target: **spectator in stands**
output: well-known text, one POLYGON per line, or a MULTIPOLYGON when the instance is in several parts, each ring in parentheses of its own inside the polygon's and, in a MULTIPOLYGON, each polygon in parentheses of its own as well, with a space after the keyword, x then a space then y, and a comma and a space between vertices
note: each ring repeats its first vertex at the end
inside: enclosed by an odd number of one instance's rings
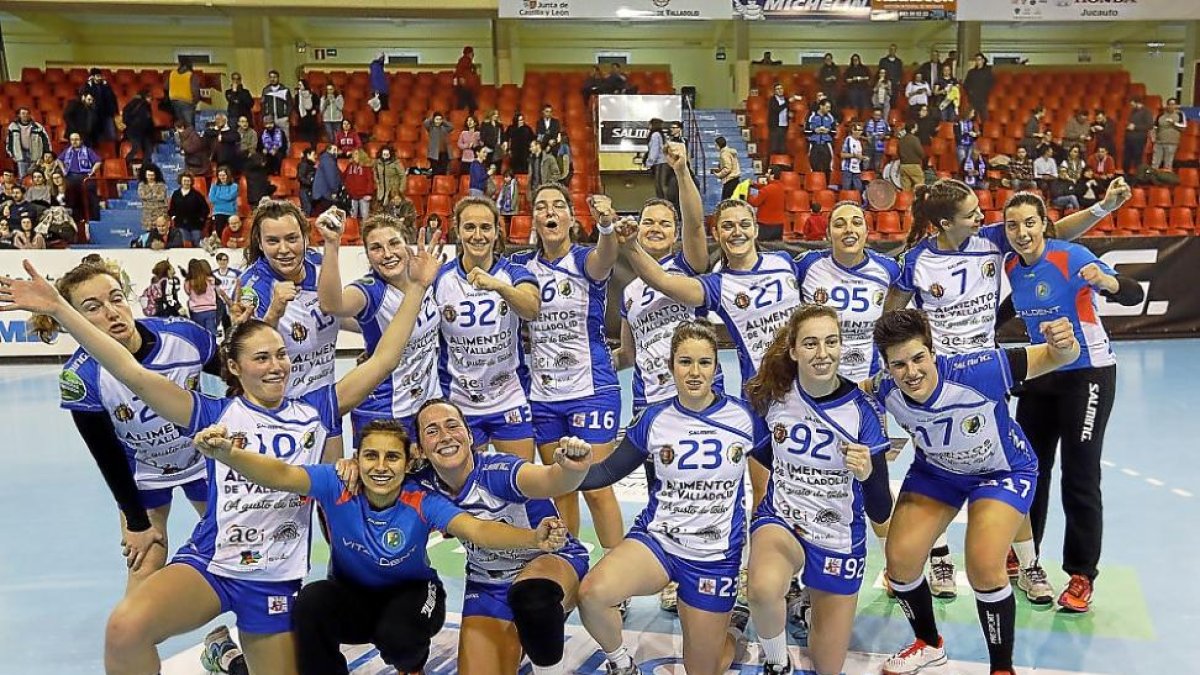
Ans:
POLYGON ((927 149, 931 147, 932 140, 936 135, 941 122, 939 118, 931 113, 931 109, 928 104, 918 106, 915 112, 915 116, 913 120, 917 126, 917 130, 916 135, 919 139, 922 145, 927 149))
MULTIPOLYGON (((415 203, 399 190, 394 189, 387 194, 382 211, 386 214, 400 220, 411 230, 420 219, 415 203)), ((411 241, 406 237, 404 238, 411 243, 415 243, 415 239, 411 241)))
POLYGON ((230 87, 224 91, 227 104, 226 112, 229 119, 240 123, 240 119, 244 117, 248 119, 252 119, 254 100, 252 94, 243 85, 241 73, 233 72, 230 76, 230 87))
POLYGON ((758 184, 751 186, 747 201, 756 208, 756 220, 758 224, 758 241, 781 241, 786 219, 785 200, 786 196, 784 186, 780 179, 783 167, 771 166, 766 175, 760 176, 758 184))
POLYGON ((1073 181, 1077 181, 1081 179, 1086 163, 1083 158, 1082 146, 1078 145, 1071 145, 1068 150, 1066 159, 1061 164, 1061 168, 1065 169, 1068 175, 1073 181))
POLYGON ((454 77, 463 77, 473 69, 474 65, 473 59, 474 55, 474 50, 472 46, 464 46, 462 53, 456 64, 454 72, 454 77))
POLYGON ((987 164, 978 146, 974 145, 967 156, 961 162, 962 181, 974 190, 985 190, 989 188, 989 183, 986 176, 987 164))
POLYGON ((536 131, 538 141, 545 146, 549 140, 558 136, 561 131, 561 123, 553 114, 553 107, 549 104, 543 104, 541 111, 541 116, 538 121, 536 131))
POLYGON ((897 55, 897 44, 889 44, 887 55, 881 58, 878 64, 878 69, 883 72, 886 72, 888 81, 892 84, 893 89, 890 104, 895 105, 899 91, 899 83, 901 83, 903 78, 903 61, 897 55))
POLYGON ((265 121, 267 115, 280 121, 281 126, 289 120, 292 109, 292 100, 291 95, 287 87, 281 83, 279 71, 271 70, 268 74, 268 83, 262 91, 261 100, 261 111, 265 121))
POLYGON ((36 231, 35 224, 32 215, 26 213, 17 221, 17 225, 13 230, 12 235, 14 248, 19 249, 43 249, 47 248, 46 240, 44 236, 36 231))
POLYGON ((498 110, 493 109, 487 113, 480 127, 480 141, 482 145, 490 150, 489 159, 492 166, 499 171, 503 157, 502 148, 504 133, 498 110))
MULTIPOLYGON (((249 232, 243 225, 241 217, 235 214, 229 218, 226 227, 220 236, 222 247, 227 248, 244 249, 249 243, 249 232)), ((218 253, 218 263, 220 263, 220 258, 218 253)))
POLYGON ((1034 179, 1043 190, 1047 189, 1051 181, 1055 180, 1059 176, 1058 163, 1055 159, 1054 152, 1052 147, 1047 146, 1043 148, 1042 153, 1033 161, 1033 167, 1034 179))
POLYGON ((188 263, 184 288, 187 298, 188 318, 209 332, 215 337, 218 331, 218 292, 223 292, 214 276, 210 265, 206 260, 193 258, 188 263))
POLYGON ((66 169, 66 182, 68 186, 68 199, 73 217, 77 222, 84 219, 98 219, 100 215, 100 202, 95 181, 91 180, 98 172, 102 164, 100 156, 91 148, 83 144, 82 136, 77 131, 69 136, 70 145, 62 152, 59 158, 66 169))
POLYGON ((344 119, 340 122, 340 127, 335 134, 330 140, 337 148, 339 156, 344 158, 348 158, 363 147, 361 135, 354 129, 350 120, 344 119))
POLYGON ((829 99, 836 104, 839 102, 839 88, 841 77, 841 69, 834 61, 834 56, 830 53, 825 53, 822 64, 818 71, 817 78, 818 89, 829 99))
POLYGON ((514 174, 525 174, 529 172, 529 157, 531 144, 535 137, 533 130, 526 124, 524 115, 519 112, 514 115, 512 124, 505 130, 503 148, 510 158, 510 168, 514 174))
POLYGON ((515 178, 514 173, 510 170, 505 170, 502 176, 502 181, 500 185, 497 189, 493 198, 501 214, 505 216, 511 216, 516 214, 519 206, 519 185, 515 178))
POLYGON ((167 214, 167 189, 162 177, 161 169, 154 164, 143 164, 139 173, 139 181, 137 193, 142 205, 141 223, 144 230, 149 232, 158 217, 167 214))
POLYGON ((249 155, 257 150, 259 138, 258 134, 250 124, 250 117, 246 116, 237 118, 237 131, 239 138, 238 148, 239 160, 239 164, 244 164, 249 155))
POLYGON ((483 146, 477 120, 469 114, 464 121, 464 126, 457 139, 457 146, 460 156, 459 175, 465 175, 469 173, 470 165, 476 161, 476 151, 483 146))
POLYGON ((314 203, 313 192, 317 165, 316 148, 308 145, 302 152, 302 156, 297 166, 297 178, 302 212, 307 216, 314 214, 313 207, 314 203))
POLYGON ((130 245, 135 248, 146 248, 156 250, 160 250, 176 248, 182 248, 184 244, 183 235, 177 228, 173 227, 169 218, 164 214, 156 219, 152 228, 135 239, 130 245))
POLYGON ((62 173, 65 177, 66 168, 49 146, 46 151, 42 153, 38 166, 49 179, 55 173, 62 173))
POLYGON ((1064 129, 1063 138, 1063 143, 1069 148, 1074 145, 1086 147, 1092 137, 1091 124, 1085 109, 1077 109, 1072 117, 1068 120, 1064 129))
POLYGON ((867 164, 866 168, 870 170, 881 171, 886 161, 886 144, 891 135, 891 128, 886 118, 884 106, 876 106, 872 111, 872 116, 864 126, 865 140, 864 144, 867 156, 867 164))
POLYGON ((153 118, 153 112, 149 90, 141 89, 125 106, 122 112, 125 138, 130 142, 130 149, 125 159, 132 173, 135 162, 140 156, 141 163, 149 163, 153 161, 156 128, 153 118))
POLYGON ((452 85, 455 98, 455 109, 467 111, 469 115, 473 115, 477 107, 477 103, 472 86, 471 78, 474 73, 473 67, 461 75, 456 74, 452 79, 452 85))
POLYGON ((440 111, 435 111, 423 124, 428 136, 427 151, 426 155, 432 167, 433 175, 447 175, 450 160, 449 137, 452 131, 452 127, 440 111))
POLYGON ((1104 195, 1106 183, 1098 178, 1093 168, 1086 165, 1080 179, 1076 182, 1077 188, 1076 195, 1079 202, 1080 208, 1089 208, 1102 199, 1104 195))
POLYGON ((183 155, 186 169, 194 175, 205 175, 209 174, 212 149, 208 140, 194 128, 187 125, 184 120, 178 119, 175 123, 178 144, 183 155))
POLYGON ((337 161, 338 155, 336 145, 327 145, 325 151, 320 154, 314 178, 312 192, 313 209, 312 213, 321 213, 336 201, 339 194, 343 189, 342 176, 337 161))
POLYGON ((1079 187, 1076 181, 1067 174, 1065 167, 1061 167, 1056 177, 1047 183, 1047 191, 1051 205, 1069 212, 1077 211, 1081 208, 1077 194, 1079 187))
POLYGON ((1016 155, 1008 165, 1008 177, 1005 185, 1014 191, 1031 190, 1037 187, 1034 176, 1033 162, 1025 146, 1019 146, 1016 155))
POLYGON ((39 219, 43 208, 27 200, 26 189, 22 183, 16 183, 10 191, 10 199, 4 202, 4 207, 7 211, 7 219, 11 228, 19 225, 21 218, 28 217, 36 223, 39 219))
POLYGON ((50 176, 49 184, 51 197, 51 207, 55 206, 69 208, 69 185, 68 185, 65 172, 56 170, 50 176))
POLYGON ((117 141, 116 117, 120 109, 115 93, 99 68, 92 68, 89 72, 89 78, 83 86, 83 90, 91 94, 94 98, 99 120, 99 140, 117 141))
POLYGON ((167 214, 171 217, 173 225, 181 231, 184 241, 196 246, 200 245, 204 228, 210 213, 210 207, 204 196, 194 189, 194 177, 188 173, 184 173, 179 176, 180 187, 171 195, 168 204, 167 214))
POLYGON ((335 138, 338 132, 342 127, 345 120, 344 112, 345 102, 342 92, 338 92, 332 82, 325 85, 324 93, 320 100, 320 116, 329 142, 335 142, 335 138))
POLYGON ((1036 146, 1035 150, 1030 155, 1036 159, 1040 157, 1049 149, 1056 162, 1060 162, 1066 158, 1066 151, 1062 144, 1053 137, 1051 127, 1048 125, 1043 128, 1043 141, 1036 146))
POLYGON ((216 173, 216 179, 209 188, 208 199, 211 205, 214 232, 219 235, 224 229, 230 217, 237 213, 239 198, 239 184, 233 180, 233 174, 230 166, 219 166, 216 173))
MULTIPOLYGON (((242 271, 229 266, 229 256, 225 251, 219 251, 215 257, 219 268, 211 273, 218 286, 220 293, 218 297, 218 320, 227 335, 232 327, 232 323, 228 306, 234 302, 233 298, 238 295, 238 281, 242 271)), ((224 246, 223 241, 219 240, 218 245, 224 246)))
POLYGON ((1096 109, 1094 113, 1094 118, 1090 126, 1091 133, 1095 140, 1097 149, 1101 147, 1107 148, 1108 155, 1116 157, 1115 130, 1112 122, 1107 116, 1104 110, 1100 109, 1096 109))
POLYGON ((397 158, 392 146, 384 146, 379 151, 374 163, 375 202, 380 208, 387 203, 387 196, 394 191, 405 192, 407 187, 407 172, 403 162, 397 158))
POLYGON ((956 143, 956 154, 960 167, 965 160, 974 146, 982 131, 978 118, 978 111, 972 110, 967 117, 955 123, 954 128, 956 143))
POLYGON ((994 75, 992 67, 982 53, 976 53, 973 59, 973 66, 967 73, 963 83, 966 96, 971 109, 978 113, 980 121, 986 122, 988 118, 988 102, 991 92, 994 87, 994 75))
POLYGON ((381 52, 369 63, 369 82, 373 98, 378 99, 378 107, 375 112, 389 109, 390 83, 385 68, 386 56, 385 52, 381 52))
POLYGON ((663 121, 659 118, 652 118, 649 122, 648 148, 644 157, 644 165, 654 177, 656 198, 672 200, 671 196, 673 172, 666 158, 665 148, 668 141, 666 134, 663 128, 663 121))
POLYGON ((831 99, 823 99, 818 105, 817 110, 810 114, 806 123, 805 133, 807 134, 810 166, 814 172, 824 173, 827 181, 831 170, 833 154, 832 144, 837 128, 837 123, 831 111, 831 99))
POLYGON ((374 196, 376 187, 371 159, 365 150, 359 148, 351 154, 349 163, 343 173, 342 179, 350 200, 349 215, 364 221, 369 214, 371 203, 374 196))
POLYGON ((787 131, 790 121, 789 101, 798 99, 798 96, 789 97, 785 95, 783 85, 777 81, 773 87, 773 94, 768 103, 768 142, 769 154, 786 154, 787 150, 786 143, 787 131))
POLYGON ((841 148, 841 189, 863 191, 863 184, 861 175, 867 156, 863 134, 864 128, 862 123, 855 121, 850 126, 849 132, 843 140, 841 148))
POLYGON ((68 103, 64 111, 64 121, 68 138, 73 134, 79 134, 86 147, 95 147, 101 135, 101 121, 94 97, 90 92, 83 91, 79 97, 68 103))
POLYGON ((910 81, 905 89, 905 95, 908 103, 908 107, 911 115, 921 106, 928 104, 932 89, 920 71, 914 73, 912 81, 910 81))
POLYGON ((242 168, 241 147, 241 133, 236 129, 231 127, 227 116, 223 113, 217 113, 214 118, 212 128, 205 131, 210 138, 209 142, 213 148, 213 158, 216 165, 228 167, 234 172, 240 172, 242 168))
POLYGON ((860 55, 856 53, 851 55, 849 64, 844 74, 844 80, 847 92, 849 106, 855 109, 857 117, 860 121, 865 115, 865 111, 870 107, 872 83, 872 79, 869 69, 862 63, 860 55))
POLYGON ((489 150, 481 147, 474 161, 470 162, 468 167, 469 181, 468 188, 470 196, 485 196, 489 185, 490 167, 488 160, 489 150))
POLYGON ((244 169, 244 178, 246 186, 247 198, 252 208, 256 208, 263 199, 273 197, 276 191, 276 187, 270 180, 270 161, 261 153, 256 152, 251 154, 247 160, 244 169))
POLYGON ((189 127, 195 127, 195 114, 197 105, 201 99, 201 87, 199 78, 195 73, 190 59, 184 56, 180 56, 177 68, 169 73, 167 77, 167 92, 176 121, 182 120, 189 127))
POLYGON ((154 289, 153 295, 156 299, 155 303, 156 309, 155 316, 159 318, 182 316, 182 307, 178 298, 178 293, 180 289, 180 280, 171 261, 165 259, 155 264, 152 270, 152 278, 150 284, 154 289))
MULTIPOLYGON (((259 136, 258 150, 266 159, 268 170, 271 175, 278 175, 281 170, 283 159, 287 157, 289 142, 285 129, 276 123, 276 118, 265 114, 263 118, 264 127, 259 136)), ((280 120, 286 122, 286 116, 280 120)))
POLYGON ((778 60, 772 58, 772 51, 764 51, 762 59, 752 61, 752 64, 759 65, 775 66, 782 65, 782 61, 778 60))
POLYGON ((560 165, 561 172, 564 184, 569 184, 574 172, 573 156, 571 150, 569 136, 565 127, 557 139, 554 147, 555 151, 555 156, 560 165))
POLYGON ((902 191, 912 192, 916 186, 925 184, 924 175, 924 169, 925 151, 919 139, 915 134, 917 127, 916 123, 910 123, 909 125, 900 127, 897 132, 898 140, 899 170, 902 191))
POLYGON ((1187 125, 1185 117, 1178 107, 1178 101, 1174 98, 1168 98, 1165 104, 1165 108, 1156 121, 1154 131, 1154 146, 1151 167, 1157 169, 1173 170, 1174 159, 1182 134, 1187 125))
POLYGON ((883 118, 886 120, 889 116, 895 93, 893 85, 886 70, 880 69, 878 72, 871 90, 871 103, 873 108, 881 110, 883 118))
POLYGON ((539 185, 550 183, 563 183, 563 176, 560 163, 553 152, 553 140, 551 140, 549 146, 535 145, 533 150, 535 155, 540 157, 539 161, 541 168, 539 185))
POLYGON ((922 80, 931 85, 937 80, 941 72, 942 61, 940 56, 940 52, 936 49, 931 49, 929 60, 923 63, 918 67, 917 72, 922 75, 922 80))
POLYGON ((1039 105, 1032 111, 1023 128, 1023 134, 1020 146, 1025 148, 1028 153, 1035 153, 1038 146, 1045 141, 1045 134, 1043 128, 1043 120, 1046 114, 1045 108, 1039 105))
POLYGON ((51 193, 50 186, 43 171, 39 168, 33 168, 29 174, 31 182, 26 195, 31 202, 49 208, 51 205, 51 193))
POLYGON ((7 220, 0 219, 0 250, 8 250, 15 249, 13 229, 9 225, 7 220))
POLYGON ((958 108, 961 101, 961 90, 958 80, 953 76, 951 66, 943 64, 933 89, 935 94, 933 103, 940 109, 940 120, 945 121, 953 121, 957 118, 958 108))
POLYGON ((1131 111, 1126 128, 1122 166, 1125 174, 1131 175, 1144 163, 1146 147, 1150 132, 1155 128, 1155 121, 1153 115, 1145 106, 1143 100, 1139 97, 1135 97, 1131 102, 1131 111))
POLYGON ((718 150, 718 167, 712 169, 712 172, 722 184, 722 200, 730 199, 734 191, 741 180, 741 171, 739 158, 736 150, 728 145, 726 139, 722 136, 715 138, 715 143, 718 150))
POLYGON ((608 94, 617 94, 636 93, 636 91, 631 91, 628 82, 628 77, 623 71, 620 63, 614 62, 610 64, 610 71, 604 81, 601 93, 608 94))
POLYGON ((0 170, 0 203, 11 198, 10 193, 12 189, 17 183, 16 177, 13 171, 7 167, 0 170))
POLYGON ((810 213, 804 224, 801 234, 804 241, 813 242, 823 242, 827 240, 828 222, 828 215, 821 213, 821 205, 819 201, 813 200, 810 205, 810 213))
POLYGON ((298 120, 297 133, 301 140, 313 146, 317 145, 320 139, 319 98, 309 87, 306 81, 301 80, 297 83, 295 95, 295 102, 298 120))
POLYGON ((581 92, 585 103, 589 103, 592 97, 602 92, 604 84, 604 76, 599 65, 592 65, 592 69, 589 75, 585 80, 581 92))
POLYGON ((17 112, 17 119, 8 124, 5 145, 8 156, 17 164, 17 178, 24 179, 45 151, 51 149, 52 145, 46 130, 42 125, 34 120, 28 107, 20 107, 17 112))
POLYGON ((1107 182, 1114 178, 1116 171, 1116 163, 1114 158, 1107 147, 1100 145, 1097 149, 1090 162, 1089 165, 1094 171, 1095 177, 1107 186, 1107 182))
MULTIPOLYGON (((443 241, 445 241, 449 231, 444 219, 442 216, 436 213, 431 213, 426 216, 424 227, 429 234, 426 236, 432 236, 432 232, 441 231, 443 236, 443 241)), ((416 228, 412 233, 413 241, 415 243, 416 233, 421 228, 416 228)), ((450 243, 458 243, 455 241, 451 240, 450 243)))

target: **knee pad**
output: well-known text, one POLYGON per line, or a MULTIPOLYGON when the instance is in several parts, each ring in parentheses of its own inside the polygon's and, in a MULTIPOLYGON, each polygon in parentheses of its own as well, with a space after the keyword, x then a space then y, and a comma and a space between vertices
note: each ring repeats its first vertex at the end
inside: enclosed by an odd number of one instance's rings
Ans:
POLYGON ((565 625, 566 615, 563 609, 564 590, 557 582, 547 579, 536 578, 517 581, 509 587, 507 598, 522 646, 532 662, 539 666, 553 666, 562 660, 565 641, 565 625))

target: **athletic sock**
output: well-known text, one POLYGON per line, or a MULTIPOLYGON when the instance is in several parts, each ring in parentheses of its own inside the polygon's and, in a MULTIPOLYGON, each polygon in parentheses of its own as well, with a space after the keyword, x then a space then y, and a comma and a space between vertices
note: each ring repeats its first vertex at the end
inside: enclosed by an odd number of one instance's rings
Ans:
POLYGON ((760 643, 766 661, 776 665, 782 666, 787 664, 789 659, 788 650, 787 633, 785 629, 778 635, 772 638, 760 637, 760 643))
POLYGON ((977 610, 987 645, 992 670, 1011 670, 1015 628, 1015 599, 1011 586, 1007 585, 988 591, 975 591, 977 610))
POLYGON ((930 553, 930 559, 937 557, 945 557, 950 555, 950 550, 945 533, 942 533, 935 541, 930 553))
POLYGON ((1027 569, 1033 566, 1038 560, 1036 548, 1033 538, 1026 541, 1015 541, 1012 546, 1019 561, 1020 569, 1027 569))
POLYGON ((532 672, 535 675, 563 675, 564 671, 562 661, 552 666, 540 666, 531 663, 532 668, 532 672))
POLYGON ((935 646, 940 642, 934 612, 932 595, 924 574, 915 581, 904 583, 891 579, 892 588, 898 602, 909 621, 915 636, 929 645, 935 646))
POLYGON ((612 652, 605 652, 606 659, 613 663, 619 668, 626 668, 633 665, 633 660, 626 647, 622 644, 618 649, 612 652))
POLYGON ((887 539, 886 535, 881 537, 877 537, 880 547, 881 551, 886 552, 886 547, 887 539))

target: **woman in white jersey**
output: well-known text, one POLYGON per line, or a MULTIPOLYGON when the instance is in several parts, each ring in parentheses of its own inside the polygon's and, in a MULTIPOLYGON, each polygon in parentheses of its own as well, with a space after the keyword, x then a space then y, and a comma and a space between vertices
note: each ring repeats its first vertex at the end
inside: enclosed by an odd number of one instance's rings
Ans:
MULTIPOLYGON (((374 353, 381 337, 404 299, 406 244, 403 237, 403 224, 397 219, 381 214, 367 218, 362 226, 361 234, 371 271, 343 289, 338 259, 344 214, 332 208, 316 220, 324 241, 324 254, 317 285, 320 310, 335 317, 356 319, 361 329, 368 355, 374 353)), ((437 394, 437 309, 432 299, 432 292, 427 289, 413 333, 405 348, 399 367, 351 415, 356 448, 363 427, 373 419, 397 419, 412 433, 412 420, 420 405, 437 394)))
POLYGON ((435 309, 439 312, 440 351, 438 368, 441 394, 464 410, 475 444, 482 449, 490 444, 496 449, 531 461, 534 457, 534 433, 528 397, 528 377, 519 330, 521 322, 536 319, 542 304, 537 281, 526 268, 500 256, 504 248, 501 215, 493 200, 482 197, 465 197, 456 204, 453 217, 459 256, 443 265, 432 288, 435 309))
MULTIPOLYGON (((81 347, 70 357, 60 376, 61 407, 70 411, 76 427, 97 464, 120 509, 122 540, 129 570, 127 593, 165 564, 167 548, 167 523, 175 488, 180 487, 197 512, 203 514, 208 496, 204 462, 186 436, 181 436, 175 426, 145 405, 130 389, 119 382, 81 347)), ((159 372, 183 388, 197 389, 202 368, 216 365, 216 342, 212 335, 187 319, 136 319, 117 273, 102 264, 82 264, 63 275, 54 283, 59 294, 98 329, 119 342, 146 368, 159 372)), ((55 320, 47 315, 36 315, 30 320, 35 334, 48 343, 62 330, 55 320)))
POLYGON ((809 304, 796 310, 764 356, 758 372, 746 387, 749 402, 764 417, 773 442, 753 457, 772 471, 767 493, 753 516, 749 582, 750 609, 764 652, 764 674, 792 673, 793 668, 787 645, 785 592, 798 572, 813 603, 808 645, 815 671, 820 675, 841 674, 851 637, 859 589, 866 569, 866 503, 873 499, 891 504, 886 472, 872 470, 885 467, 889 442, 883 428, 881 410, 854 382, 838 373, 843 350, 841 320, 831 307, 809 304))
POLYGON ((607 656, 609 675, 633 675, 640 672, 632 657, 637 645, 624 646, 619 606, 633 596, 655 594, 671 582, 678 584, 678 610, 682 624, 684 668, 689 675, 719 675, 729 668, 748 616, 743 607, 734 623, 732 635, 726 633, 735 610, 741 553, 745 537, 744 480, 749 454, 770 442, 761 420, 743 401, 713 390, 717 369, 717 337, 707 324, 688 322, 678 324, 669 341, 669 365, 677 389, 674 397, 651 405, 631 424, 622 443, 606 461, 592 467, 582 488, 613 485, 649 458, 656 466, 649 502, 624 540, 600 560, 580 588, 580 614, 585 626, 607 656))
MULTIPOLYGON (((189 540, 170 563, 139 585, 113 611, 106 630, 105 660, 108 673, 156 673, 161 667, 156 644, 200 626, 227 610, 235 613, 247 664, 253 672, 289 675, 296 672, 295 648, 290 631, 290 608, 308 567, 310 505, 296 496, 254 486, 233 472, 219 471, 211 460, 207 465, 210 487, 208 509, 189 540)), ((419 249, 408 261, 412 298, 401 307, 374 355, 339 381, 296 398, 286 394, 291 363, 282 335, 262 321, 248 320, 232 331, 223 355, 230 396, 211 398, 188 390, 138 363, 130 352, 78 312, 26 261, 30 281, 0 278, 0 311, 23 310, 50 315, 119 381, 186 435, 213 424, 224 424, 243 447, 271 454, 296 465, 319 462, 337 419, 363 400, 397 365, 416 318, 424 290, 432 281, 438 266, 437 252, 419 249)))
MULTIPOLYGON (((539 315, 528 324, 531 353, 529 357, 530 397, 535 438, 542 461, 549 463, 561 437, 575 436, 591 443, 598 460, 611 453, 618 430, 621 391, 604 334, 604 317, 608 283, 620 251, 614 232, 616 215, 607 196, 594 196, 591 201, 597 217, 598 243, 594 248, 572 243, 570 231, 575 221, 570 194, 564 186, 547 182, 536 189, 533 200, 533 225, 538 238, 537 249, 512 256, 513 263, 524 266, 537 279, 541 300, 539 315)), ((620 542, 624 532, 618 503, 611 487, 584 493, 601 547, 608 549, 620 542)), ((580 521, 578 499, 573 493, 557 500, 558 507, 572 532, 579 533, 580 521)))

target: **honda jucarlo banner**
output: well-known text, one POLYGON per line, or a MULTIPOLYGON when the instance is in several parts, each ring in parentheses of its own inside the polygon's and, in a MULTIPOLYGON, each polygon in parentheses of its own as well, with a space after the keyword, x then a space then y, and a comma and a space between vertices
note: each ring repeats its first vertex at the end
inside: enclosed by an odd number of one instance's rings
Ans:
POLYGON ((677 95, 600 95, 598 103, 599 129, 599 151, 604 152, 644 152, 649 146, 650 120, 655 118, 663 120, 665 129, 671 122, 682 121, 682 98, 677 95))
POLYGON ((1143 21, 1200 20, 1200 3, 1196 0, 958 0, 957 19, 967 21, 1052 21, 1056 22, 1077 21, 1143 21))

